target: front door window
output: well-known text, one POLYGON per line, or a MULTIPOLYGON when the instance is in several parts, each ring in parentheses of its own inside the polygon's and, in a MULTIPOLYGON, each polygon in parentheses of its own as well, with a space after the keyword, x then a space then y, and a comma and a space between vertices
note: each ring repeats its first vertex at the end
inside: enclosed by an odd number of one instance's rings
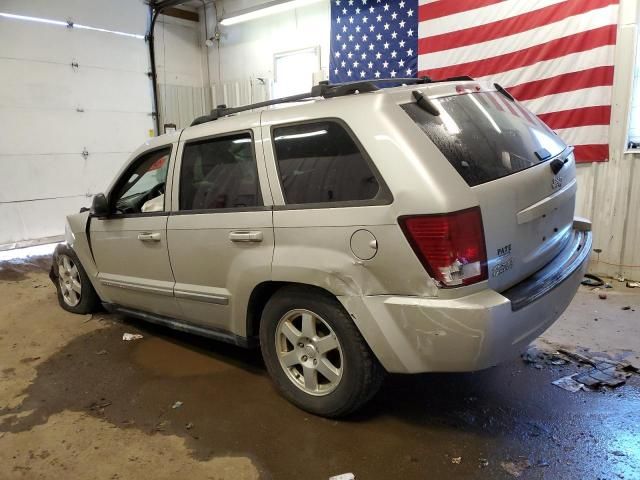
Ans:
POLYGON ((128 172, 124 174, 114 191, 114 195, 110 200, 115 207, 116 213, 125 214, 132 214, 154 212, 161 212, 165 210, 164 201, 164 196, 171 148, 166 148, 145 154, 136 161, 128 172))

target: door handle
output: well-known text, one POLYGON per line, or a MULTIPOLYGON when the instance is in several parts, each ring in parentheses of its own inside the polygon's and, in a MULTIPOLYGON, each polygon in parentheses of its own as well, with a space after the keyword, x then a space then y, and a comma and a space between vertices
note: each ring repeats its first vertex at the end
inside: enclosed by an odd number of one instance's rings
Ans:
POLYGON ((261 242, 263 239, 263 235, 262 231, 233 231, 229 233, 229 239, 234 242, 261 242))
POLYGON ((159 242, 161 238, 159 233, 143 232, 138 234, 137 238, 141 241, 150 242, 159 242))

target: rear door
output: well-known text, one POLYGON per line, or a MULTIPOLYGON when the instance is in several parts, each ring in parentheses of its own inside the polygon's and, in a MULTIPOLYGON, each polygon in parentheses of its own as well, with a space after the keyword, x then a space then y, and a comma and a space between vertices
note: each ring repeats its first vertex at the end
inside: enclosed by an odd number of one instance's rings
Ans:
POLYGON ((571 151, 560 138, 534 115, 519 103, 496 91, 485 91, 473 93, 463 89, 461 93, 430 99, 441 114, 436 116, 413 103, 401 106, 434 143, 476 194, 481 208, 487 249, 489 285, 499 291, 514 285, 541 268, 560 252, 568 240, 573 220, 576 193, 575 164, 571 151))
POLYGON ((175 176, 173 210, 168 222, 168 240, 171 263, 176 282, 174 290, 184 320, 211 328, 232 332, 238 335, 245 335, 246 309, 249 297, 255 285, 270 278, 274 242, 270 194, 265 177, 261 146, 254 141, 260 134, 258 128, 247 128, 251 123, 250 114, 236 118, 222 119, 186 131, 182 134, 175 176), (234 121, 239 130, 234 130, 234 121))

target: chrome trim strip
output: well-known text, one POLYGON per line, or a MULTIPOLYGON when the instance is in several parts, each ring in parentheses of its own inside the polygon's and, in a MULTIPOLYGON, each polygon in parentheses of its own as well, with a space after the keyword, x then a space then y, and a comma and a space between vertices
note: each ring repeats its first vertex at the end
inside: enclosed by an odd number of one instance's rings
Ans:
POLYGON ((129 290, 139 291, 147 293, 151 293, 168 296, 173 296, 173 289, 131 283, 127 282, 105 279, 98 277, 102 285, 116 288, 131 289, 129 290))
POLYGON ((217 304, 224 305, 228 305, 229 301, 229 298, 224 296, 212 294, 199 293, 180 290, 174 290, 176 298, 198 301, 217 304))

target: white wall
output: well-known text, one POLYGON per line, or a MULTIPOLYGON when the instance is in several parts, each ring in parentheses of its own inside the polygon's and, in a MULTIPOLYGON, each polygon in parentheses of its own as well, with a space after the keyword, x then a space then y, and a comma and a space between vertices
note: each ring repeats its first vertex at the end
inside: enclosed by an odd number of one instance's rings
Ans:
MULTIPOLYGON (((120 36, 108 33, 0 18, 0 219, 0 246, 46 237, 56 237, 64 232, 64 216, 90 204, 90 195, 103 189, 132 151, 147 138, 153 128, 147 47, 143 39, 120 36), (86 160, 81 154, 85 148, 88 153, 86 160)), ((147 27, 148 7, 140 0, 57 0, 53 2, 46 0, 2 0, 0 11, 64 21, 68 20, 91 26, 144 35, 147 27)))
MULTIPOLYGON (((229 26, 219 26, 221 36, 219 45, 209 49, 209 60, 211 71, 211 82, 214 87, 214 95, 217 103, 225 103, 230 106, 258 101, 268 98, 274 70, 274 54, 310 47, 320 47, 321 67, 326 77, 328 71, 330 40, 329 36, 330 14, 330 1, 321 1, 305 7, 247 22, 229 26)), ((218 19, 264 2, 256 0, 224 0, 216 2, 218 19)), ((209 22, 208 28, 211 33, 215 30, 215 10, 210 4, 207 13, 209 22)))
POLYGON ((204 48, 204 40, 200 23, 168 16, 160 15, 155 27, 155 52, 158 87, 158 98, 161 128, 164 123, 175 123, 179 129, 188 126, 194 118, 205 113, 205 94, 208 82, 202 63, 204 48))

